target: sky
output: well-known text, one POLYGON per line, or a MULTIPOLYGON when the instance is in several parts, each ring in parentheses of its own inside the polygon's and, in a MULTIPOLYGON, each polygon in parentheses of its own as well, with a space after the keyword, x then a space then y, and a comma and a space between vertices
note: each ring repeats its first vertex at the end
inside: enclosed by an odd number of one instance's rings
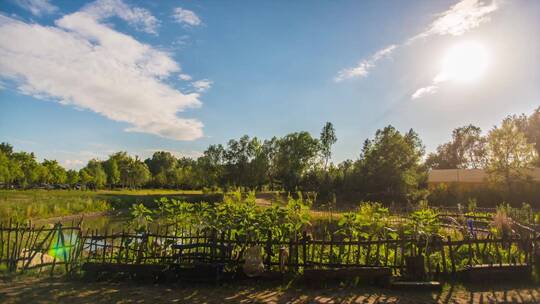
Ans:
POLYGON ((540 105, 540 1, 529 0, 395 1, 152 1, 115 0, 78 1, 42 0, 0 0, 0 141, 9 142, 17 150, 34 151, 39 159, 56 159, 67 168, 80 168, 91 158, 105 159, 112 152, 123 151, 144 158, 159 150, 169 151, 178 156, 198 157, 211 144, 221 144, 245 134, 265 139, 298 131, 308 131, 316 137, 327 120, 334 124, 338 140, 333 150, 333 162, 357 158, 365 139, 373 136, 376 130, 391 124, 403 132, 412 128, 420 134, 427 151, 434 151, 438 145, 449 140, 453 128, 472 123, 487 132, 509 114, 530 113, 540 105))

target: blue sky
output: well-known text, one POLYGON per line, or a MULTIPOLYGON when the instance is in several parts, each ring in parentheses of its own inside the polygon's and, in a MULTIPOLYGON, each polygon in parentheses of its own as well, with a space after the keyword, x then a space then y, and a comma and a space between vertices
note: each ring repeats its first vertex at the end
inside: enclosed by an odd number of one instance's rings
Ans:
POLYGON ((429 151, 449 139, 452 128, 473 122, 486 132, 508 114, 531 112, 540 102, 540 1, 479 1, 136 1, 106 0, 90 1, 0 0, 0 141, 8 141, 18 150, 35 151, 40 158, 58 159, 64 166, 78 168, 90 158, 103 158, 120 149, 145 158, 157 150, 168 150, 178 155, 197 156, 210 144, 223 142, 246 134, 264 139, 305 129, 317 137, 326 120, 334 123, 338 138, 333 158, 337 162, 358 156, 363 140, 389 123, 404 131, 413 128, 419 133, 429 151), (479 74, 472 80, 466 75, 479 74))

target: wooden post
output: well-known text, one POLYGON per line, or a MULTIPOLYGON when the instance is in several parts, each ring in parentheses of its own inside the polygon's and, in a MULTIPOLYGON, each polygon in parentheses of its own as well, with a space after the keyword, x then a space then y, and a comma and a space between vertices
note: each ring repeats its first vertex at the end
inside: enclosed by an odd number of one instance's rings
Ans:
POLYGON ((449 235, 447 238, 448 242, 449 252, 451 264, 452 272, 452 274, 454 274, 456 273, 456 269, 455 265, 454 256, 453 250, 451 242, 451 238, 449 235))
POLYGON ((148 233, 144 232, 140 244, 139 242, 138 252, 136 260, 136 264, 141 264, 142 259, 144 251, 146 247, 147 240, 148 240, 147 234, 148 233))
POLYGON ((4 260, 4 255, 3 257, 4 251, 4 241, 3 237, 4 231, 3 223, 1 221, 0 224, 0 266, 3 260, 4 260))
POLYGON ((441 239, 438 239, 438 242, 440 242, 440 246, 441 254, 442 264, 443 272, 445 275, 448 274, 447 269, 446 259, 446 255, 444 247, 444 244, 441 239))
MULTIPOLYGON (((60 240, 60 238, 58 234, 60 223, 56 223, 54 228, 57 234, 56 240, 56 244, 54 248, 54 251, 55 253, 53 257, 53 263, 51 268, 50 275, 51 277, 54 273, 54 269, 56 264, 56 253, 58 249, 60 240)), ((52 235, 54 236, 54 234, 52 235)), ((54 239, 54 237, 52 238, 54 239)))
POLYGON ((355 265, 359 265, 360 263, 361 247, 361 240, 360 236, 358 236, 356 246, 357 244, 357 249, 356 256, 355 265))
POLYGON ((307 235, 306 231, 303 231, 302 236, 302 250, 303 266, 305 269, 307 265, 308 267, 307 256, 307 249, 308 251, 307 244, 307 235))
POLYGON ((469 266, 472 266, 472 261, 473 257, 472 252, 472 246, 471 239, 468 239, 466 240, 468 244, 468 262, 469 266))
POLYGON ((370 260, 371 246, 372 241, 372 237, 370 236, 368 239, 367 250, 365 262, 366 266, 370 266, 369 264, 370 260))

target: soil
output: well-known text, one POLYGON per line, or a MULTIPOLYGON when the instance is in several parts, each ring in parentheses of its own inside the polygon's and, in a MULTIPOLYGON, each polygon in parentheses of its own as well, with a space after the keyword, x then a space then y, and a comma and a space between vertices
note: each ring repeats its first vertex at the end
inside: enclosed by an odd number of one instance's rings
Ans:
POLYGON ((38 278, 32 277, 12 279, 0 279, 0 303, 68 303, 72 304, 87 303, 246 303, 412 303, 540 303, 540 285, 522 284, 518 286, 501 285, 479 286, 445 285, 442 292, 424 291, 400 291, 367 287, 336 287, 321 289, 310 289, 292 284, 270 284, 263 282, 216 286, 212 285, 174 284, 154 284, 129 281, 113 282, 109 281, 87 282, 80 279, 70 279, 44 277, 38 278))

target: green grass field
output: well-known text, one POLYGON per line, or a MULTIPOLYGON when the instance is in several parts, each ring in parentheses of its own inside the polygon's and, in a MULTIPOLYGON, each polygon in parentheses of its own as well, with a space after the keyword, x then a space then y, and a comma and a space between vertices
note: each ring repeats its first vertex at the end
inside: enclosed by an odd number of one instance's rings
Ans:
POLYGON ((187 191, 152 189, 146 189, 144 190, 109 190, 91 191, 69 190, 0 190, 0 221, 2 222, 11 219, 15 221, 25 221, 31 219, 39 219, 64 216, 85 213, 128 209, 132 204, 141 203, 148 205, 155 204, 155 200, 165 197, 189 202, 208 201, 212 202, 220 200, 222 196, 219 194, 204 194, 200 191, 187 191))

